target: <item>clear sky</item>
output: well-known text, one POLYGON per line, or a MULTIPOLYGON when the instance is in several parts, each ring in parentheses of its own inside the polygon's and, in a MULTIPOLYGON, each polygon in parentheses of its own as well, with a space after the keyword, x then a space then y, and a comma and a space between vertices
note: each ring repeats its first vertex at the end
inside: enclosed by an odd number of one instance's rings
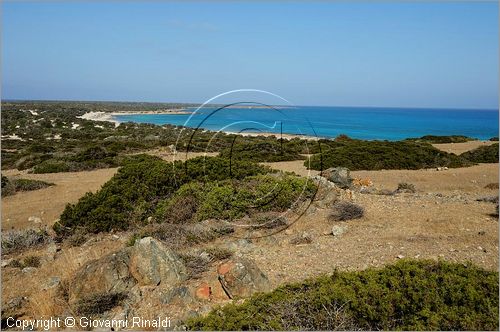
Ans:
POLYGON ((45 99, 192 102, 202 102, 215 95, 232 89, 251 88, 266 90, 280 95, 298 105, 381 106, 484 108, 498 108, 499 51, 498 46, 498 3, 431 2, 413 3, 391 2, 373 4, 360 2, 276 3, 233 3, 121 2, 19 3, 2 1, 2 99, 45 99))

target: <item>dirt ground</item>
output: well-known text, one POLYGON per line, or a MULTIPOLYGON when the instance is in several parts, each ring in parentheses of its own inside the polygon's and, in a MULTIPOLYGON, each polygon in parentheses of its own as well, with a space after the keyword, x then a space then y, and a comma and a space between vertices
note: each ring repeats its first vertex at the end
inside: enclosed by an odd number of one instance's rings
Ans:
MULTIPOLYGON (((2 231, 14 229, 39 228, 45 226, 52 226, 58 218, 68 203, 76 203, 78 199, 88 192, 95 192, 116 173, 117 168, 109 168, 90 171, 60 173, 40 174, 30 174, 25 171, 9 170, 2 171, 2 174, 9 177, 33 179, 47 181, 56 185, 44 189, 28 192, 19 192, 12 196, 2 197, 2 231), (40 219, 42 223, 35 223, 29 220, 30 217, 35 217, 40 219)), ((187 155, 180 152, 174 155, 163 150, 158 149, 147 152, 151 154, 159 156, 168 161, 177 160, 183 160, 205 155, 204 153, 193 152, 187 155)))
POLYGON ((472 141, 461 143, 455 143, 437 144, 433 144, 433 146, 439 149, 449 153, 453 153, 457 155, 470 150, 475 149, 482 146, 488 146, 499 142, 495 141, 482 141, 476 140, 478 141, 472 141))

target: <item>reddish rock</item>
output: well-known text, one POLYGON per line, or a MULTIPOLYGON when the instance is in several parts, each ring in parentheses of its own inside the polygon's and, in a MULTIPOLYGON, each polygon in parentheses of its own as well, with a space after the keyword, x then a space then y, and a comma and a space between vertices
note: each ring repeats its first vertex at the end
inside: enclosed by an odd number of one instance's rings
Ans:
POLYGON ((208 283, 204 282, 197 288, 195 293, 197 298, 204 300, 209 300, 211 297, 212 293, 211 288, 208 283))
POLYGON ((219 275, 224 275, 230 271, 234 266, 234 263, 232 262, 225 262, 227 263, 223 263, 218 267, 217 271, 219 275))
POLYGON ((257 292, 264 292, 270 290, 270 284, 267 278, 252 260, 241 258, 235 258, 218 266, 219 281, 224 291, 230 298, 239 297, 247 297, 257 292))

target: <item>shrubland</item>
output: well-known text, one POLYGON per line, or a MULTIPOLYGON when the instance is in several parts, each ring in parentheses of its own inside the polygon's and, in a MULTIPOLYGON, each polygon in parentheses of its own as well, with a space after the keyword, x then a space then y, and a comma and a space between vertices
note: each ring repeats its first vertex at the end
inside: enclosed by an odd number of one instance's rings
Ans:
POLYGON ((462 167, 472 165, 472 162, 462 157, 436 149, 431 144, 408 141, 398 141, 394 142, 384 141, 370 141, 352 140, 334 141, 323 141, 321 145, 321 153, 317 153, 303 163, 305 166, 314 170, 318 170, 341 166, 354 170, 406 169, 413 169, 430 168, 442 166, 451 167, 462 167))
POLYGON ((59 222, 54 225, 54 230, 61 236, 69 236, 80 230, 89 233, 94 233, 128 229, 132 226, 143 226, 153 221, 161 223, 177 224, 201 221, 205 219, 234 219, 253 212, 282 211, 292 206, 296 200, 311 197, 315 188, 307 179, 287 174, 270 173, 269 168, 247 161, 230 161, 221 157, 199 157, 183 162, 168 163, 158 158, 145 155, 139 155, 127 161, 109 181, 97 193, 88 193, 75 204, 68 204, 61 216, 59 222))
POLYGON ((212 310, 208 315, 187 320, 187 328, 193 330, 498 330, 499 300, 498 272, 487 271, 470 264, 461 264, 423 260, 402 260, 393 265, 377 269, 372 268, 357 272, 342 272, 336 271, 331 275, 308 280, 300 283, 282 286, 272 292, 255 295, 241 304, 231 304, 212 310))
POLYGON ((499 163, 499 144, 497 143, 487 146, 482 146, 473 150, 465 152, 460 155, 463 158, 475 163, 499 163))

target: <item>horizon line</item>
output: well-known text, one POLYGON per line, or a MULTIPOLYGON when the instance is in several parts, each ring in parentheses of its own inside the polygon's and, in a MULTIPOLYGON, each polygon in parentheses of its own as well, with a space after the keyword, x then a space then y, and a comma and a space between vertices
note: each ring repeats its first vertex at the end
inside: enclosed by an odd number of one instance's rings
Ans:
MULTIPOLYGON (((31 99, 1 98, 0 103, 7 102, 40 102, 44 103, 55 102, 71 102, 75 103, 79 102, 94 103, 114 103, 157 104, 169 104, 192 105, 202 105, 203 103, 192 102, 158 101, 141 101, 119 100, 89 100, 67 99, 31 99)), ((425 109, 448 110, 470 110, 493 111, 499 111, 499 107, 494 108, 476 107, 440 107, 430 106, 426 107, 418 106, 390 106, 356 105, 300 105, 270 105, 272 106, 293 108, 294 107, 326 107, 349 108, 367 108, 400 109, 425 109)), ((208 105, 222 105, 224 104, 210 104, 208 105)))

